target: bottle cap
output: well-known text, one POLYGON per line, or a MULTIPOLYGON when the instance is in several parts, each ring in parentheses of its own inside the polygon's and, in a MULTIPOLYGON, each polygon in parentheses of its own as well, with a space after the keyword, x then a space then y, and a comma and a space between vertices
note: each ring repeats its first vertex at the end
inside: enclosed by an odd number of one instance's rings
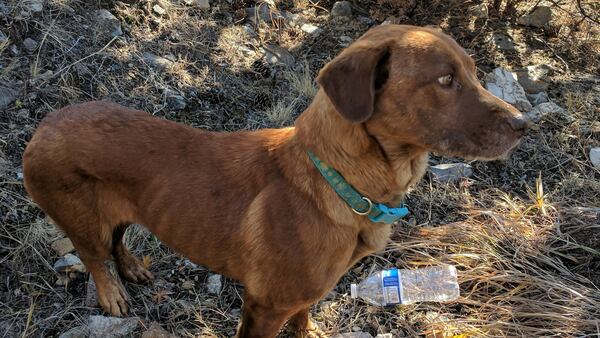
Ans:
POLYGON ((357 290, 357 284, 351 284, 350 286, 350 290, 351 298, 357 298, 358 295, 356 294, 358 293, 357 290))

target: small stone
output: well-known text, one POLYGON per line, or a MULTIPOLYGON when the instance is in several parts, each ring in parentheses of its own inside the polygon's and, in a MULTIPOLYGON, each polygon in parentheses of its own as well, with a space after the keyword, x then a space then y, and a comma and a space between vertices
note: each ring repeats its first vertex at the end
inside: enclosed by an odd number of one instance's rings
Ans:
POLYGON ((149 52, 144 52, 143 55, 143 60, 149 64, 159 69, 165 69, 169 68, 173 66, 173 62, 163 57, 161 57, 149 52))
POLYGON ((291 13, 287 13, 286 12, 285 17, 287 24, 293 27, 299 27, 306 23, 306 19, 302 16, 303 15, 291 13))
POLYGON ((30 12, 34 13, 38 13, 42 11, 43 9, 43 0, 27 0, 23 2, 25 3, 24 4, 30 12))
POLYGON ((262 3, 255 7, 251 7, 246 9, 246 13, 248 20, 257 25, 260 22, 264 22, 270 25, 275 23, 279 23, 286 19, 284 17, 279 11, 269 8, 268 4, 262 3))
POLYGON ((288 50, 278 45, 274 44, 269 44, 262 48, 265 54, 265 58, 268 63, 272 64, 276 64, 280 63, 284 64, 288 66, 292 66, 295 62, 294 57, 290 54, 288 50))
POLYGON ((543 64, 528 66, 524 69, 520 70, 516 72, 518 80, 521 85, 527 93, 538 93, 547 90, 549 85, 547 81, 548 81, 548 76, 552 74, 552 69, 550 66, 543 64))
POLYGON ((194 288, 194 282, 190 280, 185 280, 181 285, 183 289, 190 290, 194 288))
POLYGON ((549 102, 550 100, 548 95, 547 92, 539 92, 541 93, 533 94, 527 94, 527 97, 533 106, 536 106, 542 103, 549 102))
POLYGON ((16 88, 11 88, 13 87, 9 85, 11 84, 6 83, 7 86, 0 84, 0 110, 3 110, 9 105, 16 100, 17 96, 17 92, 16 88))
POLYGON ((63 256, 74 251, 75 249, 70 239, 65 237, 57 240, 51 243, 51 245, 52 249, 56 252, 58 256, 63 256))
POLYGON ((546 6, 539 6, 531 13, 527 15, 521 17, 517 19, 517 23, 523 25, 541 28, 541 27, 545 27, 549 26, 549 24, 552 18, 552 11, 550 7, 546 6))
POLYGON ((120 21, 115 17, 112 13, 105 9, 95 10, 95 14, 97 26, 95 28, 98 33, 109 35, 113 37, 123 35, 120 21))
POLYGON ((532 109, 532 105, 527 98, 524 90, 517 80, 516 75, 507 69, 499 67, 495 69, 492 73, 488 74, 486 80, 486 88, 494 95, 508 103, 513 105, 521 111, 528 111, 532 109))
POLYGON ((471 7, 471 11, 473 15, 477 18, 488 18, 489 13, 487 4, 485 3, 481 3, 481 4, 471 7))
POLYGON ((591 163, 598 169, 600 169, 600 148, 591 148, 590 151, 589 155, 591 163))
POLYGON ((362 330, 361 328, 357 326, 353 326, 352 329, 353 332, 361 332, 362 330))
POLYGON ((13 56, 19 56, 20 52, 17 46, 13 44, 9 48, 10 51, 13 56))
POLYGON ((207 278, 207 289, 209 293, 214 294, 219 294, 221 290, 222 284, 221 279, 221 275, 215 274, 214 274, 207 278))
POLYGON ((314 25, 309 23, 304 23, 306 24, 301 25, 300 29, 305 32, 309 34, 314 35, 318 34, 323 31, 322 30, 322 29, 317 26, 314 25))
POLYGON ((0 44, 7 43, 9 40, 8 36, 7 35, 6 36, 4 32, 0 31, 0 44))
POLYGON ((65 255, 57 261, 54 265, 54 269, 58 272, 86 272, 86 269, 82 261, 78 257, 70 253, 65 255))
POLYGON ((167 11, 162 7, 159 5, 154 5, 153 7, 153 11, 158 14, 161 15, 165 15, 167 11))
POLYGON ((347 333, 339 333, 335 335, 332 336, 332 338, 373 338, 372 335, 366 332, 351 332, 347 333))
POLYGON ((99 305, 96 285, 92 275, 90 273, 86 287, 86 296, 84 304, 88 307, 93 308, 97 307, 99 305))
POLYGON ((241 315, 241 309, 237 308, 236 309, 232 309, 230 312, 231 316, 233 316, 235 318, 239 318, 241 315))
POLYGON ((429 167, 429 169, 433 176, 437 181, 444 182, 453 182, 463 178, 470 177, 473 173, 472 167, 470 165, 463 163, 451 163, 447 164, 441 164, 429 167))
POLYGON ((210 5, 209 0, 184 0, 184 2, 186 5, 196 7, 200 9, 210 9, 210 5))
POLYGON ((139 326, 140 319, 136 317, 121 318, 115 317, 108 317, 99 315, 89 316, 88 323, 88 327, 90 331, 90 338, 105 338, 109 337, 113 338, 128 337, 132 336, 133 331, 139 326))
POLYGON ((504 50, 515 50, 515 46, 512 39, 508 36, 503 34, 494 33, 491 38, 494 45, 497 49, 504 50))
POLYGON ((85 338, 87 337, 89 333, 87 329, 83 326, 77 326, 68 330, 61 334, 58 338, 85 338))
POLYGON ((55 285, 60 286, 64 286, 68 284, 71 280, 71 278, 67 275, 63 274, 58 276, 56 282, 55 280, 55 285))
POLYGON ((152 322, 152 323, 146 331, 142 334, 141 338, 176 338, 177 336, 170 333, 163 328, 162 328, 160 324, 156 322, 152 322))
POLYGON ((546 102, 538 105, 534 107, 531 111, 527 112, 528 117, 535 123, 539 122, 545 115, 552 114, 560 114, 570 119, 566 114, 566 112, 564 109, 553 102, 546 102))
POLYGON ((23 45, 25 49, 29 52, 32 52, 36 50, 38 45, 38 42, 30 38, 26 38, 23 42, 23 45))
POLYGON ((376 338, 394 338, 393 334, 391 333, 386 333, 384 334, 379 334, 374 337, 376 338))
POLYGON ((185 98, 177 93, 177 92, 171 90, 167 90, 166 92, 165 90, 166 101, 167 105, 172 109, 177 110, 181 110, 186 108, 187 104, 185 98))
POLYGON ((338 1, 334 3, 334 4, 331 11, 331 16, 336 17, 351 17, 352 15, 352 10, 350 2, 346 1, 338 1))

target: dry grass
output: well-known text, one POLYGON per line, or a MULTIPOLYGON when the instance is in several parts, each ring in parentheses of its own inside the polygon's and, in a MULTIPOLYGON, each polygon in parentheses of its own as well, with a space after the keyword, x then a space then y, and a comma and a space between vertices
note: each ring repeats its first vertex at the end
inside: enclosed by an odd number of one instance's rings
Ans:
MULTIPOLYGON (((566 109, 567 113, 547 116, 532 130, 508 161, 473 162, 475 176, 455 184, 440 184, 426 177, 407 198, 413 215, 395 228, 391 244, 383 253, 364 259, 342 278, 335 290, 313 308, 313 316, 328 333, 352 331, 356 327, 373 334, 389 332, 396 336, 446 337, 461 333, 471 337, 533 336, 587 337, 600 336, 600 171, 589 163, 589 148, 600 146, 600 100, 598 94, 598 27, 579 17, 575 2, 559 3, 558 30, 533 30, 509 24, 518 15, 529 11, 534 1, 513 1, 515 10, 492 14, 483 22, 474 19, 460 2, 353 1, 356 16, 368 14, 378 22, 395 15, 405 23, 443 25, 464 47, 472 49, 481 72, 487 72, 498 65, 516 68, 536 62, 548 63, 558 70, 551 78, 550 97, 566 109), (448 304, 429 303, 380 309, 349 298, 348 284, 362 279, 377 269, 393 267, 412 268, 440 263, 454 263, 460 271, 461 299, 448 304), (497 52, 487 38, 493 32, 511 33, 517 42, 526 46, 511 53, 497 52)), ((107 99, 150 112, 155 115, 210 130, 234 130, 291 125, 317 91, 314 79, 317 71, 343 47, 340 36, 357 37, 370 26, 367 20, 330 19, 321 8, 330 9, 333 1, 278 0, 277 6, 300 14, 324 30, 320 35, 310 36, 297 27, 261 22, 254 26, 256 37, 246 27, 236 11, 255 2, 212 1, 210 12, 187 7, 178 1, 159 0, 167 15, 157 16, 151 7, 159 2, 110 3, 106 6, 123 24, 124 36, 113 38, 97 34, 92 23, 96 2, 46 0, 43 13, 21 15, 24 2, 0 3, 0 28, 11 41, 0 45, 0 79, 20 89, 18 100, 0 113, 0 337, 51 337, 86 322, 88 316, 102 311, 84 305, 87 276, 81 275, 64 287, 54 285, 58 275, 52 267, 57 258, 49 244, 62 235, 27 198, 20 179, 22 151, 41 118, 49 111, 67 104, 94 99, 107 99), (274 42, 290 50, 296 61, 293 67, 265 63, 260 48, 274 42), (161 69, 148 63, 142 55, 149 52, 172 60, 170 66, 161 69), (169 106, 166 94, 172 91, 185 98, 187 106, 179 111, 169 106), (22 50, 22 41, 28 36, 38 40, 39 48, 30 54, 22 50), (20 47, 19 57, 12 54, 11 44, 20 47)), ((182 336, 233 336, 239 318, 243 288, 233 280, 225 280, 220 295, 207 294, 205 283, 211 272, 175 254, 141 226, 130 227, 125 242, 158 277, 153 286, 126 285, 131 298, 131 312, 147 324, 153 321, 182 336)), ((586 9, 593 9, 594 1, 582 1, 586 9)), ((432 163, 449 160, 434 155, 432 163)))

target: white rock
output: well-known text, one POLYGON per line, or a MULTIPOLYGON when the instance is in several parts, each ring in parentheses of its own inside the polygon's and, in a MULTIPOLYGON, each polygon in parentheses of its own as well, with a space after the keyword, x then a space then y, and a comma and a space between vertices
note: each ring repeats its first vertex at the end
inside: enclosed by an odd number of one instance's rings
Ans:
POLYGON ((35 13, 41 12, 43 9, 43 0, 28 0, 24 1, 24 4, 30 12, 35 13))
POLYGON ((486 88, 494 95, 500 98, 506 102, 513 105, 521 111, 528 111, 532 109, 532 105, 527 98, 524 90, 517 80, 516 74, 515 74, 504 68, 498 67, 492 73, 488 74, 486 82, 486 88))
POLYGON ((331 16, 336 17, 351 17, 352 15, 352 10, 351 5, 349 1, 336 1, 333 6, 331 10, 331 16))
POLYGON ((300 29, 305 32, 309 34, 314 35, 318 34, 323 30, 317 26, 314 25, 309 23, 306 23, 301 25, 300 29))
POLYGON ((568 118, 564 109, 556 104, 552 102, 546 102, 538 105, 534 107, 531 111, 527 112, 528 117, 534 122, 539 122, 545 115, 550 114, 561 114, 568 118))
POLYGON ((594 166, 598 169, 600 169, 600 148, 594 148, 590 149, 590 155, 589 153, 590 159, 590 160, 594 166))
POLYGON ((7 83, 4 84, 6 85, 0 84, 0 111, 3 110, 10 104, 16 100, 18 92, 16 88, 12 88, 11 84, 7 83))
POLYGON ((210 9, 210 5, 209 0, 184 0, 184 3, 187 5, 196 7, 202 9, 210 9))
POLYGON ((209 276, 207 280, 207 284, 206 284, 208 292, 212 294, 219 294, 221 290, 222 284, 221 279, 221 275, 217 274, 212 274, 214 275, 209 276))
POLYGON ((164 69, 172 67, 174 63, 171 61, 163 57, 161 57, 149 52, 145 52, 144 51, 143 56, 144 61, 153 66, 159 69, 164 69))
POLYGON ((539 28, 548 26, 552 18, 552 11, 550 7, 546 6, 539 6, 531 13, 527 15, 521 17, 517 19, 517 23, 523 25, 537 27, 539 28))
POLYGON ((335 335, 332 336, 332 338, 373 338, 372 335, 366 332, 350 332, 346 333, 339 333, 335 335))
POLYGON ((158 14, 161 15, 167 14, 166 13, 167 11, 162 7, 159 5, 154 5, 153 7, 153 11, 158 14))
POLYGON ((552 73, 552 68, 545 64, 539 64, 537 65, 528 66, 524 69, 518 70, 516 73, 519 82, 527 93, 538 93, 547 90, 549 85, 548 82, 548 76, 552 73))
POLYGON ((95 13, 97 26, 95 27, 96 31, 105 34, 115 37, 115 36, 119 36, 123 35, 120 21, 115 17, 112 13, 105 9, 95 10, 95 13))
POLYGON ((74 255, 69 253, 64 256, 57 261, 54 265, 54 269, 58 272, 86 272, 86 269, 82 261, 78 257, 74 255))
POLYGON ((85 327, 81 326, 77 326, 68 330, 61 334, 58 338, 86 338, 89 334, 88 330, 85 327))
POLYGON ((75 249, 70 239, 65 237, 57 240, 51 243, 51 245, 52 249, 56 252, 58 256, 63 256, 74 251, 75 249))
POLYGON ((23 42, 23 45, 26 50, 30 52, 31 52, 35 51, 38 45, 38 42, 30 38, 26 38, 23 42))
POLYGON ((294 57, 290 54, 288 50, 278 45, 274 44, 270 44, 262 48, 265 54, 265 58, 267 62, 271 64, 275 64, 282 63, 286 65, 291 66, 295 63, 294 57))
POLYGON ((139 326, 139 318, 135 317, 121 318, 96 315, 97 316, 90 316, 88 320, 88 327, 90 331, 90 338, 109 338, 130 337, 135 329, 139 326))
POLYGON ((527 97, 534 107, 542 103, 549 102, 550 100, 548 95, 547 92, 539 92, 541 93, 531 94, 527 94, 527 97))
POLYGON ((452 182, 463 178, 472 176, 473 171, 471 166, 467 164, 463 163, 450 163, 448 164, 440 164, 430 167, 429 170, 433 175, 436 180, 442 182, 452 182))

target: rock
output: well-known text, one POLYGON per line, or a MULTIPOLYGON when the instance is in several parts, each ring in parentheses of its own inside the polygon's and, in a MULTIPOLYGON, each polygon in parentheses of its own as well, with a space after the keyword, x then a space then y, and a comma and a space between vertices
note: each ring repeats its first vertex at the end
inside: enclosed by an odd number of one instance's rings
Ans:
POLYGON ((43 0, 27 0, 23 2, 23 3, 30 12, 34 13, 38 13, 42 11, 43 9, 43 0))
POLYGON ((336 1, 333 6, 330 13, 332 17, 351 17, 352 15, 352 10, 351 5, 349 1, 336 1))
POLYGON ((198 8, 201 9, 210 9, 210 5, 209 0, 184 0, 184 3, 189 6, 193 6, 198 8))
POLYGON ((164 329, 162 328, 160 324, 156 322, 152 322, 152 323, 146 331, 142 334, 141 338, 176 338, 177 336, 170 333, 164 329))
POLYGON ((292 13, 286 13, 285 15, 285 19, 288 25, 292 26, 293 27, 299 27, 306 23, 306 19, 301 15, 292 13))
POLYGON ((172 90, 165 90, 164 93, 166 100, 167 105, 171 108, 175 110, 180 110, 185 109, 187 105, 186 102, 185 98, 178 93, 172 90))
POLYGON ((257 6, 248 8, 246 10, 247 17, 252 23, 257 24, 260 22, 264 22, 270 25, 284 21, 285 19, 284 17, 279 11, 271 9, 268 5, 263 3, 257 6))
POLYGON ((173 66, 173 62, 163 57, 161 57, 149 52, 144 52, 143 55, 143 60, 149 64, 159 69, 165 69, 169 68, 173 66))
POLYGON ((31 52, 35 51, 38 45, 38 42, 30 38, 27 38, 23 41, 23 45, 25 49, 29 52, 31 52))
POLYGON ((546 6, 538 6, 533 12, 527 15, 521 17, 517 19, 517 23, 523 25, 536 27, 540 28, 549 26, 549 24, 552 18, 552 11, 550 7, 546 6))
POLYGON ((58 276, 56 282, 55 280, 55 285, 60 286, 64 286, 68 284, 71 280, 71 279, 68 275, 64 274, 62 274, 58 276))
POLYGON ((546 102, 538 105, 534 107, 531 111, 527 112, 528 117, 535 123, 539 122, 545 115, 550 114, 560 114, 566 116, 566 111, 561 107, 552 102, 546 102))
POLYGON ((335 335, 332 336, 332 338, 372 338, 374 337, 370 334, 366 332, 350 332, 348 333, 339 333, 335 335))
POLYGON ((0 31, 0 44, 7 43, 9 40, 8 36, 7 35, 6 36, 4 32, 0 31))
POLYGON ((120 21, 115 17, 112 13, 105 9, 95 10, 96 23, 97 25, 95 28, 96 32, 114 37, 119 36, 123 35, 120 21))
POLYGON ((550 100, 548 94, 545 92, 539 92, 541 93, 533 94, 528 94, 526 95, 528 99, 533 106, 536 106, 542 103, 549 102, 550 100))
POLYGON ((70 239, 65 237, 57 240, 51 243, 51 245, 52 249, 56 252, 58 256, 63 256, 74 251, 75 249, 70 239))
POLYGON ((276 64, 280 63, 284 64, 288 66, 292 66, 295 62, 294 57, 284 48, 278 45, 274 44, 269 44, 262 48, 265 54, 265 58, 268 63, 272 64, 276 64))
POLYGON ((317 26, 314 25, 309 23, 306 23, 302 25, 301 24, 300 29, 303 31, 309 34, 314 35, 318 34, 323 31, 322 30, 322 29, 317 26))
POLYGON ((165 15, 167 12, 164 8, 157 4, 153 6, 153 10, 156 14, 161 15, 165 15))
POLYGON ((57 261, 54 265, 54 269, 58 272, 86 272, 86 269, 82 261, 78 257, 70 253, 65 255, 57 261))
POLYGON ((19 56, 20 52, 17 46, 13 44, 9 48, 10 51, 13 56, 19 56))
POLYGON ((470 177, 473 173, 472 168, 470 165, 463 163, 450 163, 446 164, 441 164, 429 167, 430 171, 433 175, 436 180, 442 182, 452 182, 458 180, 462 178, 470 177))
POLYGON ((214 294, 219 294, 221 290, 222 284, 221 279, 221 275, 217 274, 212 274, 214 275, 209 276, 207 280, 207 289, 209 293, 214 294))
POLYGON ((93 308, 97 307, 99 304, 96 285, 92 275, 90 273, 86 287, 86 296, 84 304, 88 307, 93 308))
POLYGON ((3 110, 9 105, 16 100, 18 92, 17 92, 16 88, 11 88, 13 87, 9 85, 11 84, 5 83, 10 86, 6 86, 2 84, 0 84, 0 110, 3 110))
POLYGON ((90 333, 90 338, 108 338, 131 337, 133 332, 139 325, 139 318, 135 317, 122 318, 114 317, 108 317, 99 315, 89 316, 88 322, 88 326, 90 333))
POLYGON ((515 46, 512 39, 508 36, 503 34, 494 33, 491 38, 494 45, 497 49, 510 51, 511 50, 515 50, 515 46))
POLYGON ((489 13, 488 8, 486 3, 482 3, 478 5, 476 5, 471 7, 471 11, 473 15, 477 18, 488 18, 489 13))
POLYGON ((517 77, 519 82, 524 89, 528 93, 538 93, 547 90, 549 85, 547 81, 548 81, 548 76, 551 75, 552 69, 550 66, 543 64, 528 66, 524 69, 517 71, 517 77))
POLYGON ((393 334, 391 333, 386 333, 384 334, 379 334, 374 337, 376 338, 394 338, 393 334))
POLYGON ((194 282, 190 280, 185 280, 181 285, 183 289, 190 290, 194 288, 194 282))
POLYGON ((58 338, 85 338, 87 337, 89 333, 87 329, 85 327, 81 326, 77 326, 68 330, 61 334, 58 338))
POLYGON ((600 148, 591 148, 590 151, 589 155, 591 163, 598 169, 600 169, 600 148))
POLYGON ((504 68, 498 67, 492 73, 488 74, 486 81, 486 88, 494 95, 500 98, 506 102, 513 105, 521 111, 528 111, 532 109, 532 105, 527 98, 524 90, 519 83, 515 74, 504 68))

